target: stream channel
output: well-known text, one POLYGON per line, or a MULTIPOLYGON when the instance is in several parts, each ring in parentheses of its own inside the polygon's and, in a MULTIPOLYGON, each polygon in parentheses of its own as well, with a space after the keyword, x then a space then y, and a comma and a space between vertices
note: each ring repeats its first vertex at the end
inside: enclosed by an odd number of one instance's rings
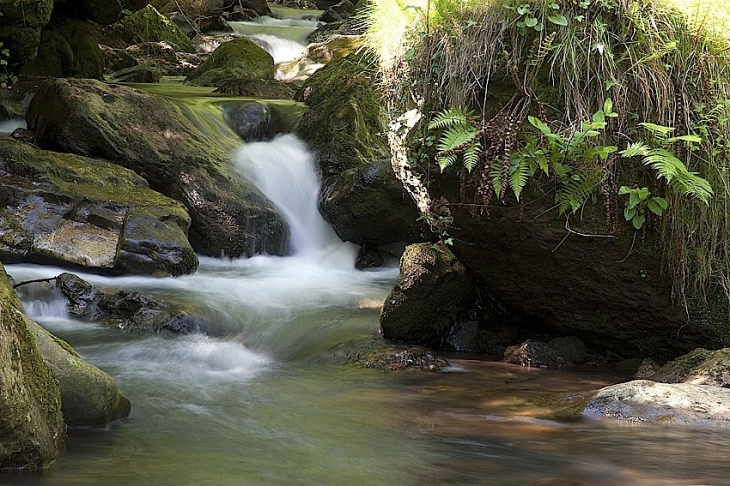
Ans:
MULTIPOLYGON (((335 357, 338 345, 377 334, 379 307, 397 278, 397 262, 373 271, 354 270, 355 247, 340 242, 316 210, 318 183, 311 152, 291 134, 267 142, 247 144, 232 155, 242 175, 255 181, 291 223, 294 254, 288 257, 260 256, 237 260, 202 258, 197 274, 174 278, 80 276, 107 290, 132 289, 187 300, 218 326, 208 334, 168 337, 134 334, 68 319, 60 296, 44 294, 24 299, 27 312, 51 331, 69 342, 83 358, 111 374, 133 405, 131 417, 105 430, 69 430, 65 450, 51 468, 39 474, 0 474, 0 484, 74 486, 151 485, 649 485, 730 484, 730 431, 720 428, 699 428, 619 423, 613 420, 561 417, 528 402, 527 398, 546 393, 594 389, 627 378, 607 373, 533 369, 462 356, 450 356, 451 367, 445 372, 386 372, 343 365, 335 357)), ((64 269, 31 265, 8 265, 7 270, 17 281, 56 276, 64 269)))

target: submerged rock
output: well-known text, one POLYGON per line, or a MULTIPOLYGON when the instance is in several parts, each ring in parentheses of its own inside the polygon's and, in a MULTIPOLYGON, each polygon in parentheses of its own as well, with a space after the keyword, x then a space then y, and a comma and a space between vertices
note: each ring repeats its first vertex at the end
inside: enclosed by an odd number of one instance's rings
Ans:
POLYGON ((46 82, 39 87, 28 109, 27 119, 29 127, 35 131, 38 144, 44 148, 103 158, 133 170, 147 180, 151 188, 183 203, 189 211, 192 221, 189 238, 194 249, 201 254, 219 257, 223 254, 232 257, 262 253, 279 255, 286 251, 286 225, 271 204, 257 189, 234 173, 227 147, 217 140, 203 133, 184 115, 180 106, 167 99, 119 85, 108 85, 97 81, 59 79, 46 82))
POLYGON ((510 363, 543 368, 558 368, 574 366, 585 362, 587 354, 584 343, 577 338, 573 336, 571 337, 554 339, 547 343, 535 340, 528 340, 520 344, 508 347, 504 354, 504 361, 510 363))
POLYGON ((158 83, 162 81, 163 74, 162 71, 158 65, 154 63, 145 63, 115 71, 110 76, 110 82, 135 83, 158 83))
POLYGON ((6 209, 0 215, 0 257, 8 260, 78 266, 104 272, 166 276, 195 272, 198 264, 197 256, 186 238, 191 219, 182 204, 149 189, 145 181, 128 169, 96 159, 45 151, 11 139, 0 139, 0 205, 6 209))
POLYGON ((370 337, 345 343, 333 350, 320 356, 320 360, 330 363, 349 365, 360 368, 368 368, 393 371, 397 371, 409 369, 419 369, 427 371, 440 371, 449 366, 448 361, 427 348, 412 346, 400 346, 387 343, 381 340, 370 337))
POLYGON ((81 320, 99 322, 127 331, 162 334, 184 334, 203 331, 212 328, 211 323, 186 311, 183 306, 152 295, 133 291, 121 291, 114 293, 105 292, 73 274, 63 273, 56 278, 59 287, 67 302, 67 308, 71 316, 81 320))
POLYGON ((392 291, 386 299, 380 318, 382 334, 385 339, 401 343, 416 344, 438 349, 446 338, 459 310, 467 300, 473 299, 474 283, 468 272, 445 246, 423 243, 407 246, 401 258, 399 277, 392 291))
POLYGON ((33 321, 26 319, 26 323, 35 336, 39 351, 50 368, 52 375, 59 383, 61 394, 61 408, 65 422, 70 427, 106 428, 115 421, 129 416, 131 409, 130 401, 120 393, 114 380, 110 375, 82 360, 68 344, 51 334, 33 321))
POLYGON ((22 312, 22 306, 11 286, 2 264, 0 264, 0 353, 0 469, 38 469, 48 466, 58 455, 64 440, 65 430, 61 408, 61 392, 48 366, 43 360, 36 346, 36 341, 22 312))
POLYGON ((583 411, 583 416, 594 417, 610 417, 625 421, 667 424, 706 425, 715 425, 726 426, 730 425, 730 390, 722 388, 688 384, 667 384, 644 380, 636 380, 603 388, 589 400, 583 411))

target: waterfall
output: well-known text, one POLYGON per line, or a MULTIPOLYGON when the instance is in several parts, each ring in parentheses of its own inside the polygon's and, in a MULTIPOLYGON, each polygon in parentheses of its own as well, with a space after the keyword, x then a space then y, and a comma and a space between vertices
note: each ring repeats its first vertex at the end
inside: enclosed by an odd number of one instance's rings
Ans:
POLYGON ((265 142, 250 143, 240 148, 236 154, 236 167, 248 179, 275 205, 290 226, 290 242, 295 256, 308 260, 312 260, 340 268, 353 268, 358 248, 351 243, 343 243, 337 236, 332 228, 323 218, 318 209, 318 201, 321 184, 314 163, 314 156, 303 141, 292 134, 286 134, 265 142))

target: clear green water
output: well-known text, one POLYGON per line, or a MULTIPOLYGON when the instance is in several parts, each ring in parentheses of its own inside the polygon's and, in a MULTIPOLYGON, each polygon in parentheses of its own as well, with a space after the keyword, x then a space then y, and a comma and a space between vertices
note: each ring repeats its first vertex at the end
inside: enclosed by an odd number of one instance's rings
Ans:
MULTIPOLYGON (((199 274, 173 279, 83 277, 108 288, 132 288, 185 298, 219 322, 217 337, 185 336, 168 338, 128 334, 59 317, 58 300, 26 301, 29 311, 54 332, 69 341, 84 358, 111 373, 133 404, 132 416, 108 430, 70 430, 65 451, 51 468, 41 474, 0 474, 0 484, 37 485, 470 485, 651 485, 730 484, 730 464, 726 459, 730 430, 621 424, 610 420, 564 419, 525 400, 542 393, 594 389, 622 378, 607 374, 530 369, 501 363, 452 358, 452 372, 382 372, 328 363, 319 358, 343 342, 377 332, 378 312, 372 305, 385 297, 396 275, 395 268, 372 272, 331 269, 294 258, 259 257, 246 261, 204 260, 199 274)), ((11 264, 7 271, 20 280, 56 275, 61 269, 11 264)))

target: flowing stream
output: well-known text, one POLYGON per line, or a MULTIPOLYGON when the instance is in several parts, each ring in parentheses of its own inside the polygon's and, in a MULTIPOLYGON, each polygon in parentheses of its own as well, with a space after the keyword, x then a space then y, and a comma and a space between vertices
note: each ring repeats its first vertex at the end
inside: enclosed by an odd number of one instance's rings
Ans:
MULTIPOLYGON (((133 289, 186 301, 216 325, 206 334, 170 337, 133 334, 67 318, 62 299, 50 287, 39 285, 23 297, 27 313, 71 344, 83 358, 110 373, 133 405, 131 417, 105 430, 69 430, 65 451, 51 468, 39 474, 0 474, 0 485, 96 486, 267 485, 644 485, 730 484, 730 464, 727 460, 730 432, 725 429, 643 425, 560 416, 527 400, 545 393, 594 389, 627 378, 616 374, 532 369, 466 357, 452 357, 449 372, 385 372, 342 365, 336 358, 338 346, 377 333, 379 308, 397 277, 397 262, 378 270, 361 272, 354 269, 355 247, 340 242, 317 211, 318 180, 310 151, 291 134, 267 142, 250 144, 235 151, 235 163, 242 176, 256 182, 290 222, 294 255, 287 257, 262 256, 234 260, 203 258, 197 274, 174 278, 80 276, 106 290, 133 289)), ((37 265, 7 265, 7 271, 18 281, 56 276, 64 269, 37 265)))

